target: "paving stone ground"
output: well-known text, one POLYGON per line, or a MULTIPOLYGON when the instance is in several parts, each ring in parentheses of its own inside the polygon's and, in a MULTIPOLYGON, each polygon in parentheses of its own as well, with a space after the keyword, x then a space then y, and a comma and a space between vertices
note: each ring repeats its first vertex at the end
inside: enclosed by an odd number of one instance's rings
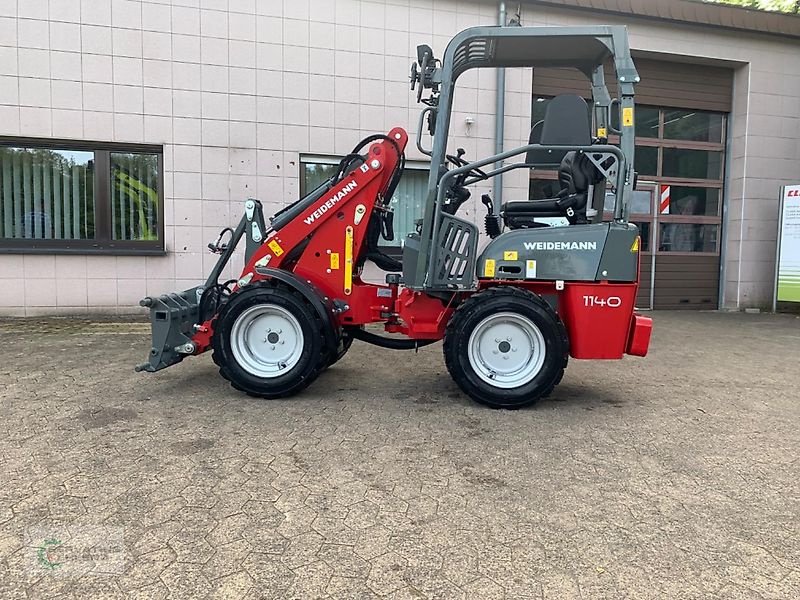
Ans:
POLYGON ((656 313, 651 357, 604 363, 574 361, 552 398, 527 411, 507 412, 484 409, 462 395, 445 372, 439 344, 414 353, 374 349, 357 342, 348 355, 298 398, 265 402, 236 393, 220 378, 207 355, 154 375, 133 373, 149 346, 144 324, 70 320, 0 321, 0 598, 467 598, 474 599, 717 598, 791 599, 800 597, 800 319, 791 316, 656 313))

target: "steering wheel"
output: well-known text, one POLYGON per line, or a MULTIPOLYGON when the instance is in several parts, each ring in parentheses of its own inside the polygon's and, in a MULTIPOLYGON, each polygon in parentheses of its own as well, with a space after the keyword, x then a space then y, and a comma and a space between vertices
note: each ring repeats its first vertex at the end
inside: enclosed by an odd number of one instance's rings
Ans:
MULTIPOLYGON (((462 167, 467 165, 470 163, 462 158, 465 152, 462 148, 458 148, 456 156, 450 155, 446 155, 446 158, 452 163, 458 167, 462 167)), ((485 172, 478 168, 474 168, 463 175, 477 177, 484 180, 489 179, 489 177, 485 172)))

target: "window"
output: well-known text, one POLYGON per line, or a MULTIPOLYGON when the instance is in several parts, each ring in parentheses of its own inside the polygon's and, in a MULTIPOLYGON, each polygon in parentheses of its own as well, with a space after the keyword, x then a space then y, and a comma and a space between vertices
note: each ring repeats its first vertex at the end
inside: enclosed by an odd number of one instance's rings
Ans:
POLYGON ((662 214, 677 215, 709 216, 714 217, 720 213, 720 188, 706 188, 691 186, 670 185, 669 190, 670 201, 666 203, 662 214))
POLYGON ((635 112, 634 127, 636 137, 655 138, 659 137, 659 109, 655 107, 645 106, 635 106, 635 112))
POLYGON ((124 253, 163 253, 163 219, 162 150, 158 148, 51 141, 2 139, 0 143, 0 250, 27 252, 124 253))
MULTIPOLYGON (((415 164, 407 162, 403 175, 389 203, 394 213, 394 241, 379 240, 380 247, 392 254, 399 254, 404 241, 408 234, 416 231, 416 222, 423 218, 424 207, 426 199, 429 170, 429 165, 422 163, 415 164)), ((300 184, 301 196, 305 196, 334 173, 339 161, 336 157, 310 157, 301 157, 301 179, 300 184)))
POLYGON ((634 220, 634 224, 638 227, 640 236, 640 250, 643 252, 651 252, 651 222, 647 221, 638 222, 634 220))
POLYGON ((687 223, 662 223, 660 225, 659 240, 659 250, 663 252, 697 252, 712 253, 717 250, 718 225, 687 223))
POLYGON ((125 240, 158 241, 158 220, 157 210, 160 205, 158 191, 158 155, 141 153, 110 153, 111 189, 110 210, 111 209, 112 240, 125 240))
POLYGON ((663 137, 667 139, 697 141, 701 142, 722 143, 724 115, 716 113, 698 111, 675 110, 664 110, 664 124, 663 137))
POLYGON ((658 150, 656 147, 644 146, 636 146, 634 158, 634 168, 641 175, 657 175, 658 165, 658 150))
POLYGON ((319 162, 301 162, 302 169, 301 186, 301 196, 304 196, 316 188, 335 173, 338 163, 334 162, 325 163, 319 162))
POLYGON ((720 113, 667 108, 658 109, 657 137, 640 137, 637 127, 636 165, 642 184, 649 182, 654 186, 657 200, 653 217, 652 249, 659 253, 696 253, 719 254, 724 161, 725 115, 720 113), (639 169, 641 164, 646 164, 646 169, 639 169), (646 158, 640 158, 644 151, 646 158))
POLYGON ((91 152, 36 149, 13 147, 0 147, 0 187, 2 218, 2 238, 7 239, 31 240, 36 239, 62 239, 71 240, 90 239, 94 237, 94 158, 91 152))
MULTIPOLYGON (((639 176, 639 189, 631 200, 631 220, 639 224, 643 240, 643 250, 670 253, 719 253, 726 126, 726 114, 713 112, 637 105, 635 111, 635 169, 639 176), (654 196, 658 202, 650 202, 654 196)), ((530 199, 552 198, 559 188, 555 172, 538 169, 531 172, 530 199)), ((532 123, 543 119, 549 97, 533 96, 532 123)), ((614 196, 610 192, 606 199, 605 214, 610 219, 614 196)))
POLYGON ((429 171, 429 166, 412 168, 407 166, 389 204, 394 212, 394 240, 390 242, 384 240, 380 241, 381 246, 400 250, 408 234, 416 231, 416 223, 424 217, 424 208, 427 197, 427 190, 429 171))
POLYGON ((687 179, 703 179, 720 180, 722 171, 722 152, 677 148, 663 148, 662 176, 669 177, 687 179))
POLYGON ((532 105, 532 125, 544 120, 545 115, 547 106, 551 98, 547 97, 534 97, 532 105))
MULTIPOLYGON (((659 110, 657 107, 645 106, 636 106, 635 133, 637 137, 642 137, 657 138, 659 135, 659 110)), ((551 98, 542 96, 534 96, 532 104, 532 124, 539 122, 544 120, 546 109, 551 98)), ((611 118, 611 124, 613 128, 619 129, 619 113, 612 111, 611 118)), ((591 118, 592 101, 587 100, 587 109, 591 118)))
MULTIPOLYGON (((652 189, 642 186, 642 188, 635 189, 629 202, 629 209, 632 216, 652 216, 652 189)), ((616 198, 616 194, 612 192, 607 191, 605 196, 604 205, 604 211, 610 214, 613 212, 616 198)))

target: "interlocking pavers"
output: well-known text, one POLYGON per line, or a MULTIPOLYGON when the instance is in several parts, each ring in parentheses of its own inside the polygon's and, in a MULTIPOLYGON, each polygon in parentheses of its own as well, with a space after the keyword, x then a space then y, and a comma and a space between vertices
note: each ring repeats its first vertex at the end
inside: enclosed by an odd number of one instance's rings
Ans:
POLYGON ((0 598, 365 598, 514 598, 756 598, 768 600, 800 597, 800 544, 797 529, 800 496, 797 373, 800 368, 800 321, 790 317, 657 313, 652 357, 609 364, 573 362, 553 397, 531 410, 508 412, 486 410, 464 398, 445 374, 438 346, 411 353, 382 352, 356 343, 350 353, 297 398, 279 402, 260 401, 232 391, 206 356, 151 376, 131 372, 148 340, 141 325, 99 326, 86 321, 0 321, 0 335, 15 341, 0 348, 0 598))

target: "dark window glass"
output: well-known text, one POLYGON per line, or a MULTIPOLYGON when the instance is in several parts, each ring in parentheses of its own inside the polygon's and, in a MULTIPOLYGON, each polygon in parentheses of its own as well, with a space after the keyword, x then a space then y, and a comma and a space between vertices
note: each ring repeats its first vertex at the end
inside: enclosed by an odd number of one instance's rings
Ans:
POLYGON ((332 176, 338 167, 338 164, 307 163, 303 163, 303 174, 304 182, 303 193, 308 194, 332 176))
MULTIPOLYGON (((629 203, 630 214, 639 214, 652 215, 652 192, 649 190, 634 190, 629 203)), ((613 192, 607 192, 605 197, 604 206, 604 211, 613 213, 616 196, 613 192)))
POLYGON ((547 105, 549 102, 550 98, 540 97, 534 97, 532 105, 532 125, 544 120, 547 105))
POLYGON ((634 169, 641 175, 657 175, 658 159, 658 150, 656 147, 646 146, 637 146, 635 149, 634 169))
POLYGON ((634 120, 635 134, 637 137, 658 138, 659 122, 659 109, 654 107, 636 106, 634 120))
POLYGON ((94 209, 94 154, 90 152, 54 149, 11 147, 0 147, 0 238, 11 239, 59 239, 72 240, 91 239, 95 237, 94 209))
POLYGON ((645 214, 650 215, 652 212, 652 192, 649 190, 634 190, 630 203, 630 212, 633 214, 645 214))
POLYGON ((393 241, 379 240, 382 247, 401 247, 408 234, 416 231, 416 222, 423 218, 424 209, 426 198, 429 171, 420 169, 406 169, 389 203, 394 212, 393 223, 395 236, 393 241))
MULTIPOLYGON (((382 237, 379 241, 381 247, 390 248, 399 248, 408 234, 416 230, 416 221, 422 219, 427 192, 428 170, 407 167, 390 201, 390 205, 394 212, 393 226, 395 235, 393 241, 386 241, 382 237)), ((338 161, 336 164, 309 162, 303 161, 302 166, 302 189, 304 194, 308 194, 333 175, 338 167, 338 161)))
POLYGON ((639 228, 639 232, 641 240, 640 247, 641 251, 650 252, 651 226, 651 222, 635 222, 634 224, 639 228))
POLYGON ((692 150, 673 148, 663 148, 663 154, 662 175, 666 177, 673 177, 699 179, 707 179, 720 180, 722 173, 722 152, 699 150, 692 150))
POLYGON ((722 143, 723 114, 699 111, 675 110, 665 110, 664 117, 664 139, 670 139, 722 143))
POLYGON ((666 190, 668 197, 668 203, 665 202, 665 210, 661 210, 662 214, 683 215, 718 216, 720 201, 720 189, 670 185, 672 186, 662 186, 662 196, 666 190))
POLYGON ((158 155, 139 153, 112 153, 110 155, 111 179, 111 204, 112 238, 116 240, 158 240, 159 191, 158 155))
POLYGON ((716 252, 719 225, 683 223, 661 223, 659 230, 659 250, 666 252, 716 252))

